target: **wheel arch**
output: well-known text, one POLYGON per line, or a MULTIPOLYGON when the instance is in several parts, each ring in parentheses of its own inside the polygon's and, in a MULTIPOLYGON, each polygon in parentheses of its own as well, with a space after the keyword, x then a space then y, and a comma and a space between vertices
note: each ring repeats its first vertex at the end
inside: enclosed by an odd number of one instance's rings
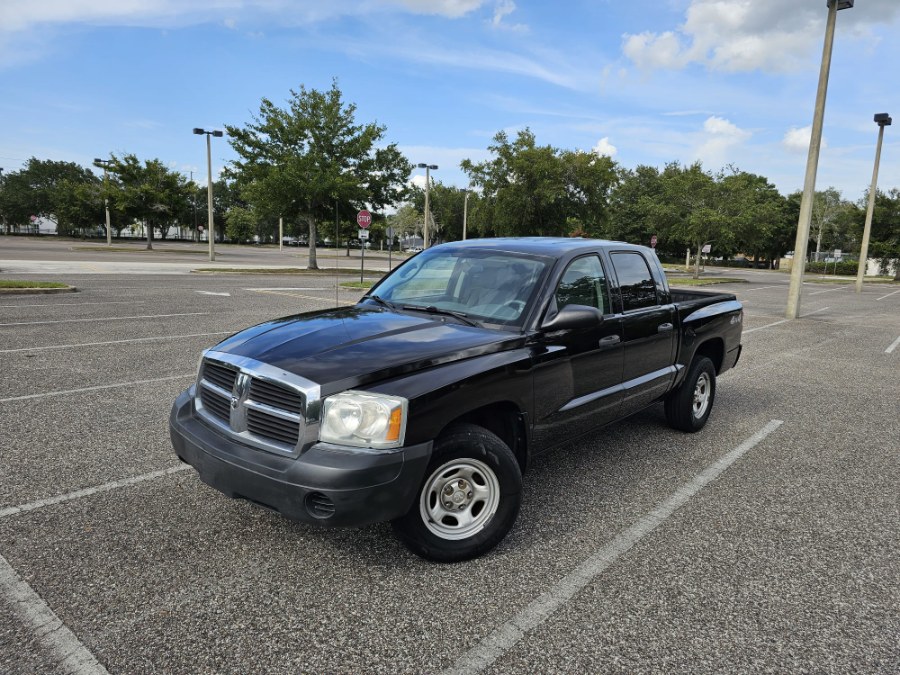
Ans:
POLYGON ((528 428, 525 414, 513 401, 499 401, 470 410, 448 421, 440 431, 442 433, 455 424, 468 423, 483 427, 497 436, 509 447, 518 462, 521 471, 524 475, 528 465, 528 428))
POLYGON ((704 357, 708 358, 712 361, 716 374, 720 374, 724 360, 725 350, 724 339, 716 337, 705 341, 696 348, 692 361, 700 357, 704 357))

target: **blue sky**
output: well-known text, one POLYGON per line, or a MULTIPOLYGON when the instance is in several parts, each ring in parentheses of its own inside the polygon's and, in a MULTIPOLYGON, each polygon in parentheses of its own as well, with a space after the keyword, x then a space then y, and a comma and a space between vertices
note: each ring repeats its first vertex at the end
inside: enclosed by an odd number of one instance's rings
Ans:
MULTIPOLYGON (((328 88, 335 77, 347 100, 358 104, 358 121, 386 124, 386 141, 397 143, 412 162, 438 163, 435 179, 458 186, 467 184, 458 162, 485 159, 492 135, 530 127, 541 144, 610 154, 625 167, 701 160, 708 170, 730 165, 767 176, 783 193, 801 189, 827 13, 826 0, 610 0, 542 2, 529 0, 4 0, 0 6, 0 166, 15 171, 31 156, 89 164, 93 158, 132 151, 142 159, 157 158, 205 183, 205 142, 190 129, 248 123, 263 96, 282 104, 293 87, 328 88)), ((900 1, 857 0, 855 8, 839 12, 817 187, 836 186, 848 199, 859 199, 870 182, 877 130, 872 114, 889 111, 899 122, 886 130, 879 187, 900 187, 900 92, 896 64, 900 63, 900 1)), ((213 168, 216 173, 234 156, 225 139, 214 139, 213 168)))

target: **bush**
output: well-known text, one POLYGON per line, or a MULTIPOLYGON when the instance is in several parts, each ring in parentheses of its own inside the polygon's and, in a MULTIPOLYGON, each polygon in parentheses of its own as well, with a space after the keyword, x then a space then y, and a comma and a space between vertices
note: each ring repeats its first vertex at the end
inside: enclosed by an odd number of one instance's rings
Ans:
POLYGON ((807 263, 806 271, 814 273, 824 273, 853 276, 857 274, 858 264, 856 261, 845 261, 836 263, 814 262, 807 263))

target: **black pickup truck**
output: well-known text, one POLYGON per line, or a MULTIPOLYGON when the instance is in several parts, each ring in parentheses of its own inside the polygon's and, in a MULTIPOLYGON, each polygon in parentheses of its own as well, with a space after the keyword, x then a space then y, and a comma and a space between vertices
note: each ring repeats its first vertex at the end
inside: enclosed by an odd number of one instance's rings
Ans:
POLYGON ((420 252, 393 270, 354 306, 310 312, 266 322, 237 333, 203 353, 196 383, 176 398, 170 417, 171 437, 177 456, 197 469, 202 480, 231 497, 246 499, 303 522, 346 527, 391 520, 398 537, 413 551, 432 560, 455 561, 475 557, 493 548, 513 526, 521 502, 522 476, 533 456, 662 401, 669 424, 688 433, 704 427, 713 406, 717 375, 736 365, 741 351, 742 307, 732 294, 672 291, 652 249, 618 242, 567 238, 500 238, 449 243, 420 252))

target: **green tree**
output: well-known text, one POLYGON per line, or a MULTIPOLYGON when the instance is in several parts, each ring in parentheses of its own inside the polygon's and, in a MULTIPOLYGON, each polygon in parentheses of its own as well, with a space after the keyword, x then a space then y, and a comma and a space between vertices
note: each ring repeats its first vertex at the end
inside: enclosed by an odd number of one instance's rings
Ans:
MULTIPOLYGON (((879 190, 876 194, 870 237, 869 256, 880 259, 881 272, 887 274, 892 260, 894 265, 894 280, 900 280, 900 189, 894 188, 885 193, 879 190)), ((863 232, 860 226, 859 233, 863 232)))
POLYGON ((675 162, 666 166, 661 176, 664 205, 659 214, 662 221, 668 224, 673 237, 689 243, 697 255, 694 278, 698 278, 700 270, 700 252, 704 244, 716 243, 718 249, 728 250, 732 244, 733 233, 729 226, 726 195, 721 183, 715 176, 704 170, 699 162, 686 166, 675 162))
POLYGON ((289 222, 306 222, 309 230, 309 269, 317 269, 316 250, 319 223, 335 221, 335 213, 352 213, 367 205, 379 209, 394 203, 402 197, 411 166, 394 145, 378 148, 386 129, 375 123, 357 124, 355 120, 356 105, 343 102, 336 80, 329 91, 301 88, 292 91, 287 107, 281 108, 264 97, 258 114, 245 127, 227 126, 231 144, 239 157, 229 169, 244 200, 263 218, 283 217, 289 222))
MULTIPOLYGON (((68 220, 69 216, 76 215, 75 221, 84 223, 88 214, 75 213, 68 202, 72 198, 74 186, 96 184, 98 179, 91 171, 75 163, 49 160, 42 160, 32 157, 22 170, 5 175, 0 193, 0 211, 6 220, 8 232, 17 231, 20 226, 29 222, 32 215, 53 220, 57 223, 57 232, 62 235, 77 231, 78 227, 68 220)), ((99 225, 102 218, 92 224, 99 225)))
POLYGON ((676 255, 684 255, 682 242, 671 237, 660 214, 665 207, 663 188, 660 172, 656 167, 641 165, 632 170, 623 169, 619 171, 619 177, 610 194, 609 212, 610 216, 606 225, 600 234, 607 238, 648 245, 653 234, 658 237, 657 249, 661 254, 676 255))
POLYGON ((117 177, 122 187, 113 195, 116 206, 129 220, 142 222, 146 229, 148 249, 152 249, 155 228, 160 230, 160 238, 165 240, 169 227, 177 222, 178 214, 183 214, 187 211, 190 198, 190 186, 181 174, 171 171, 158 159, 146 160, 142 164, 134 154, 127 154, 122 157, 111 156, 112 163, 110 169, 117 177))
POLYGON ((548 236, 568 234, 565 219, 565 200, 567 193, 565 170, 556 150, 550 146, 537 146, 534 133, 527 129, 519 132, 513 142, 504 131, 498 132, 488 148, 494 158, 475 164, 468 159, 461 161, 461 168, 468 174, 471 184, 479 186, 492 211, 489 219, 491 232, 500 236, 524 236, 535 235, 548 236))

